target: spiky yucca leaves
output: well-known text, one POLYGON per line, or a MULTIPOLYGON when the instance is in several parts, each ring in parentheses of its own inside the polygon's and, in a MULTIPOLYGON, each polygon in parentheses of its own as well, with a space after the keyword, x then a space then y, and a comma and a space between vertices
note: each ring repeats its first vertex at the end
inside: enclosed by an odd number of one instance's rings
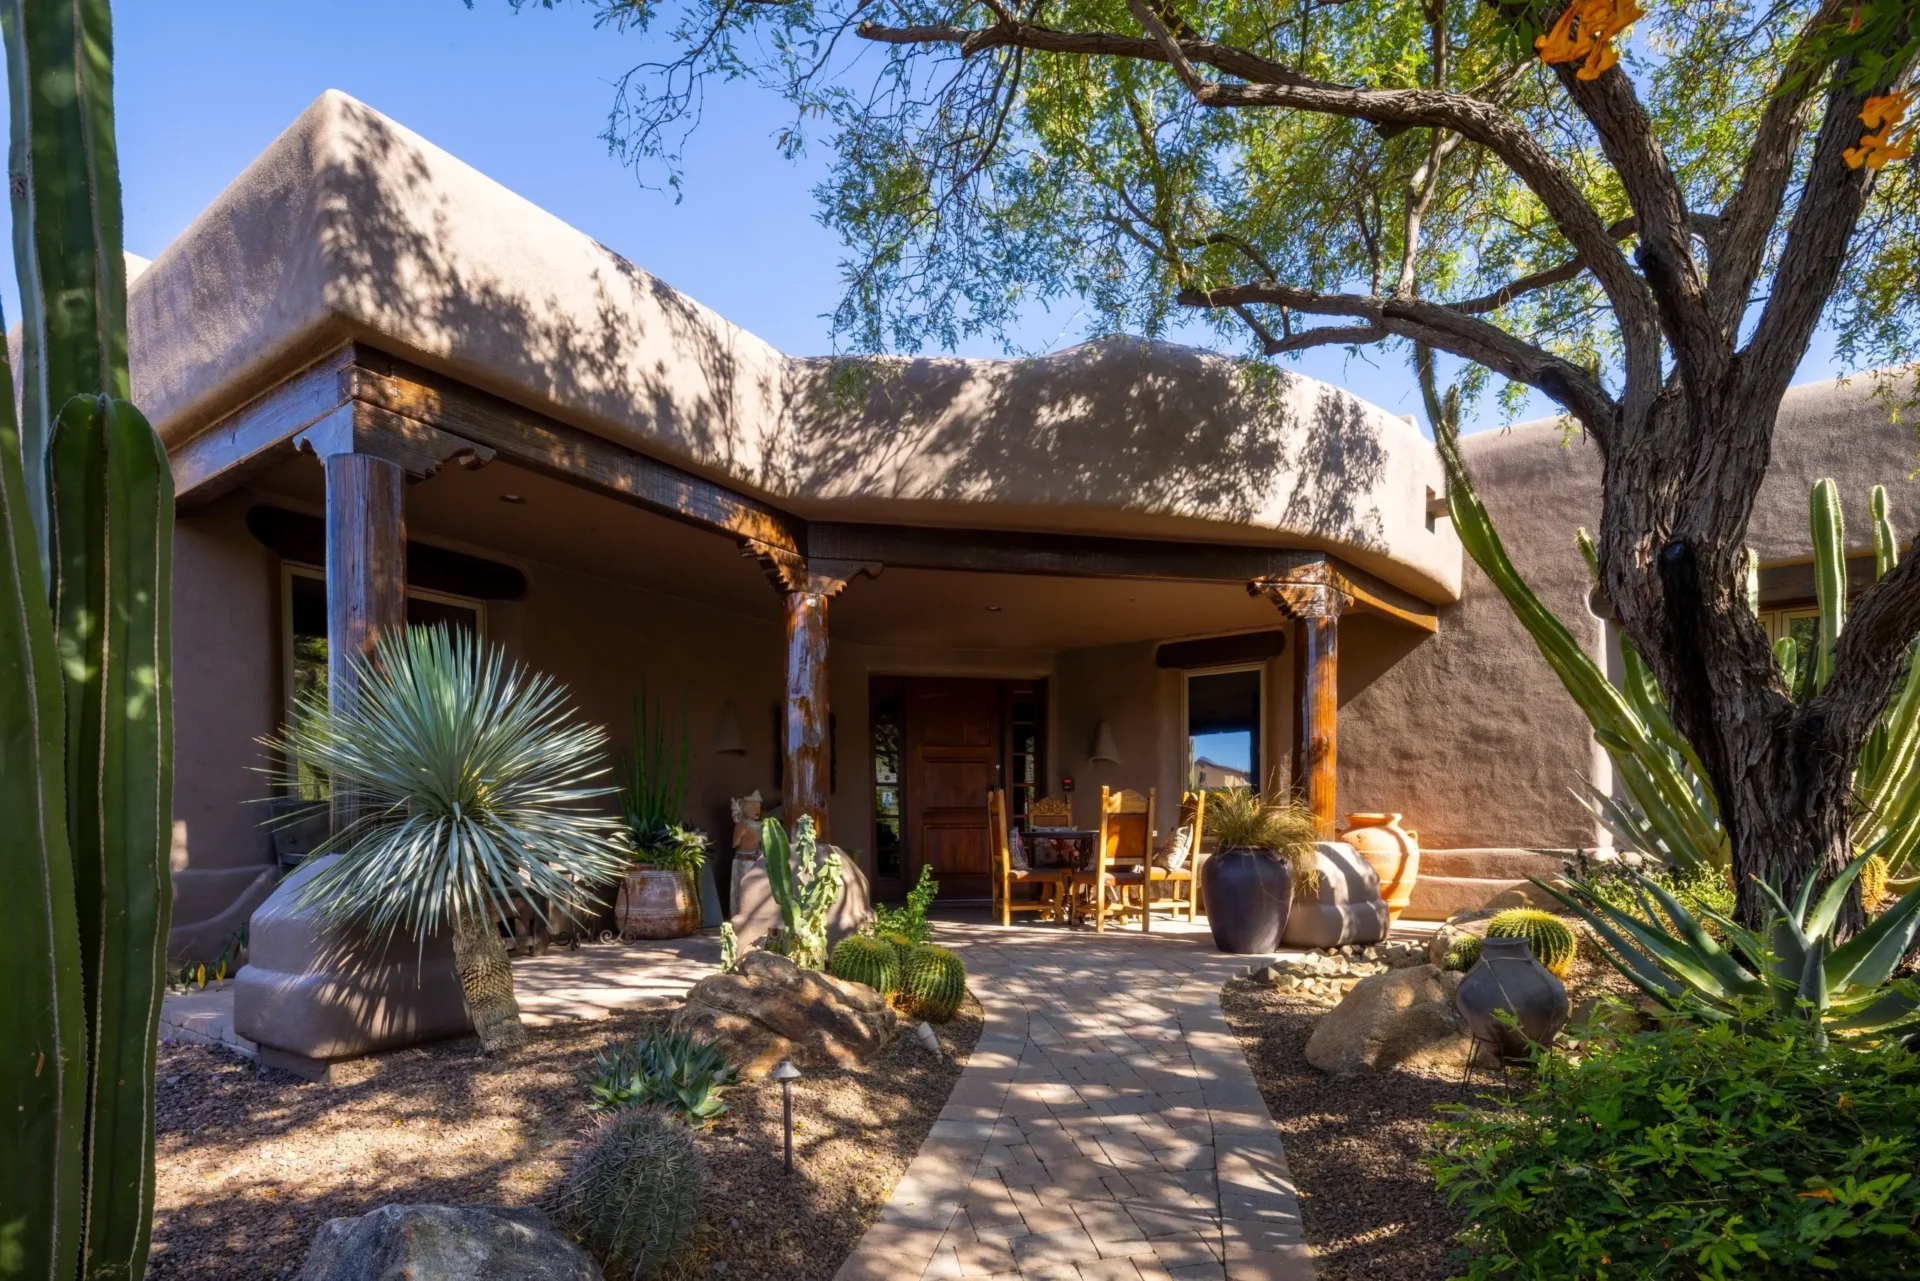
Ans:
POLYGON ((835 977, 864 984, 885 995, 891 995, 900 987, 901 955, 895 945, 885 939, 873 936, 854 935, 844 939, 834 947, 829 960, 828 972, 835 977))
POLYGON ((952 1019, 965 999, 966 990, 964 962, 950 950, 931 945, 917 945, 904 955, 896 1001, 908 1015, 933 1023, 944 1023, 952 1019))
POLYGON ((314 851, 342 855, 308 881, 299 900, 335 922, 361 924, 378 940, 402 931, 419 938, 451 930, 464 993, 485 1049, 506 1048, 524 1039, 498 928, 520 897, 534 897, 576 917, 592 911, 591 889, 622 877, 631 858, 622 822, 591 807, 616 790, 607 784, 606 733, 574 716, 559 683, 505 662, 502 650, 479 643, 468 633, 432 625, 382 639, 370 660, 356 660, 359 696, 337 710, 318 692, 303 698, 281 736, 267 742, 287 760, 317 770, 356 795, 355 817, 314 851))
POLYGON ((1571 971, 1577 948, 1576 936, 1566 923, 1552 913, 1537 909, 1521 907, 1506 910, 1497 914, 1489 921, 1486 936, 1492 938, 1522 938, 1527 941, 1536 960, 1557 977, 1565 979, 1571 971))
POLYGON ((698 1219, 704 1170, 688 1129, 669 1113, 656 1107, 626 1109, 600 1123, 589 1146, 577 1157, 554 1195, 554 1216, 561 1226, 576 1235, 602 1265, 610 1281, 638 1281, 655 1276, 688 1248, 698 1219))

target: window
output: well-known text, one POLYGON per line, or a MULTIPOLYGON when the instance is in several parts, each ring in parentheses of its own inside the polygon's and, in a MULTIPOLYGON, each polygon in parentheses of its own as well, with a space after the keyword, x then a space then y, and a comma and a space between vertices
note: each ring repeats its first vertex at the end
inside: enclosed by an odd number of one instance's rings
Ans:
POLYGON ((1004 782, 1010 823, 1024 826, 1030 802, 1045 789, 1040 787, 1042 772, 1042 727, 1044 703, 1044 681, 1031 684, 1013 682, 1006 687, 1006 710, 1008 775, 1004 782))
POLYGON ((897 683, 883 684, 877 681, 872 686, 871 726, 875 799, 874 813, 876 864, 876 879, 895 880, 902 878, 903 751, 903 692, 897 683))
MULTIPOLYGON (((327 686, 328 651, 326 585, 322 571, 304 566, 286 565, 283 576, 283 617, 286 621, 283 642, 284 685, 290 711, 295 702, 310 694, 324 698, 327 686)), ((407 621, 410 626, 443 623, 484 635, 484 605, 481 601, 409 588, 407 596, 407 621)), ((327 794, 325 781, 296 763, 296 794, 303 799, 323 799, 327 794)))
POLYGON ((1818 637, 1820 611, 1816 605, 1786 608, 1762 609, 1757 617, 1771 642, 1775 642, 1790 635, 1799 642, 1804 652, 1810 652, 1818 637))
POLYGON ((1189 785, 1196 789, 1215 789, 1235 785, 1261 786, 1262 669, 1256 666, 1230 670, 1188 674, 1186 682, 1187 756, 1189 785))

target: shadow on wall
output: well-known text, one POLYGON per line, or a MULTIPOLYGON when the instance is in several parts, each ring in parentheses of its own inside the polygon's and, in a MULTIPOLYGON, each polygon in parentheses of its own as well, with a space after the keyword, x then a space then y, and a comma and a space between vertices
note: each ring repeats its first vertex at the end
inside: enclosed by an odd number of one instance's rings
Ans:
POLYGON ((1385 548, 1385 528, 1371 495, 1387 474, 1388 447, 1376 412, 1339 390, 1297 375, 1186 347, 1116 336, 1022 362, 945 358, 806 358, 793 360, 783 454, 795 460, 796 482, 823 496, 1046 503, 1063 501, 1219 522, 1279 524, 1364 547, 1385 548))

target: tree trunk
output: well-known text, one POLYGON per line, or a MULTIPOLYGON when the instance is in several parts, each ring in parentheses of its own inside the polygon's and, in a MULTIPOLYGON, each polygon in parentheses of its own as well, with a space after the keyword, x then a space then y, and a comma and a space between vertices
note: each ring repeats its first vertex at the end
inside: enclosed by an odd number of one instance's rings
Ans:
POLYGON ((484 1052, 495 1053, 524 1045, 527 1035, 514 994, 509 958, 494 922, 488 917, 476 922, 463 916, 455 925, 453 937, 455 964, 465 1003, 484 1052))

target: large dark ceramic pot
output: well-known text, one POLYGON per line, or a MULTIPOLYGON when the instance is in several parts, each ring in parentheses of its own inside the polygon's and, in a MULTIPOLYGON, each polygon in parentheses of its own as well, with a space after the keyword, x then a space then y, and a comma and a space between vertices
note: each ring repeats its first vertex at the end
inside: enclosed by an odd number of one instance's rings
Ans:
POLYGON ((1218 950, 1233 954, 1264 954, 1276 950, 1287 922, 1292 900, 1293 872, 1291 864, 1274 849, 1229 845, 1205 859, 1200 872, 1208 922, 1218 950))
POLYGON ((1475 1038, 1493 1046, 1506 1058, 1524 1058, 1530 1044, 1547 1045, 1569 1019, 1569 1000, 1563 983, 1536 960, 1526 939, 1488 937, 1483 942, 1479 960, 1460 983, 1454 1000, 1475 1038), (1501 1011, 1513 1015, 1517 1028, 1498 1016, 1501 1011))

